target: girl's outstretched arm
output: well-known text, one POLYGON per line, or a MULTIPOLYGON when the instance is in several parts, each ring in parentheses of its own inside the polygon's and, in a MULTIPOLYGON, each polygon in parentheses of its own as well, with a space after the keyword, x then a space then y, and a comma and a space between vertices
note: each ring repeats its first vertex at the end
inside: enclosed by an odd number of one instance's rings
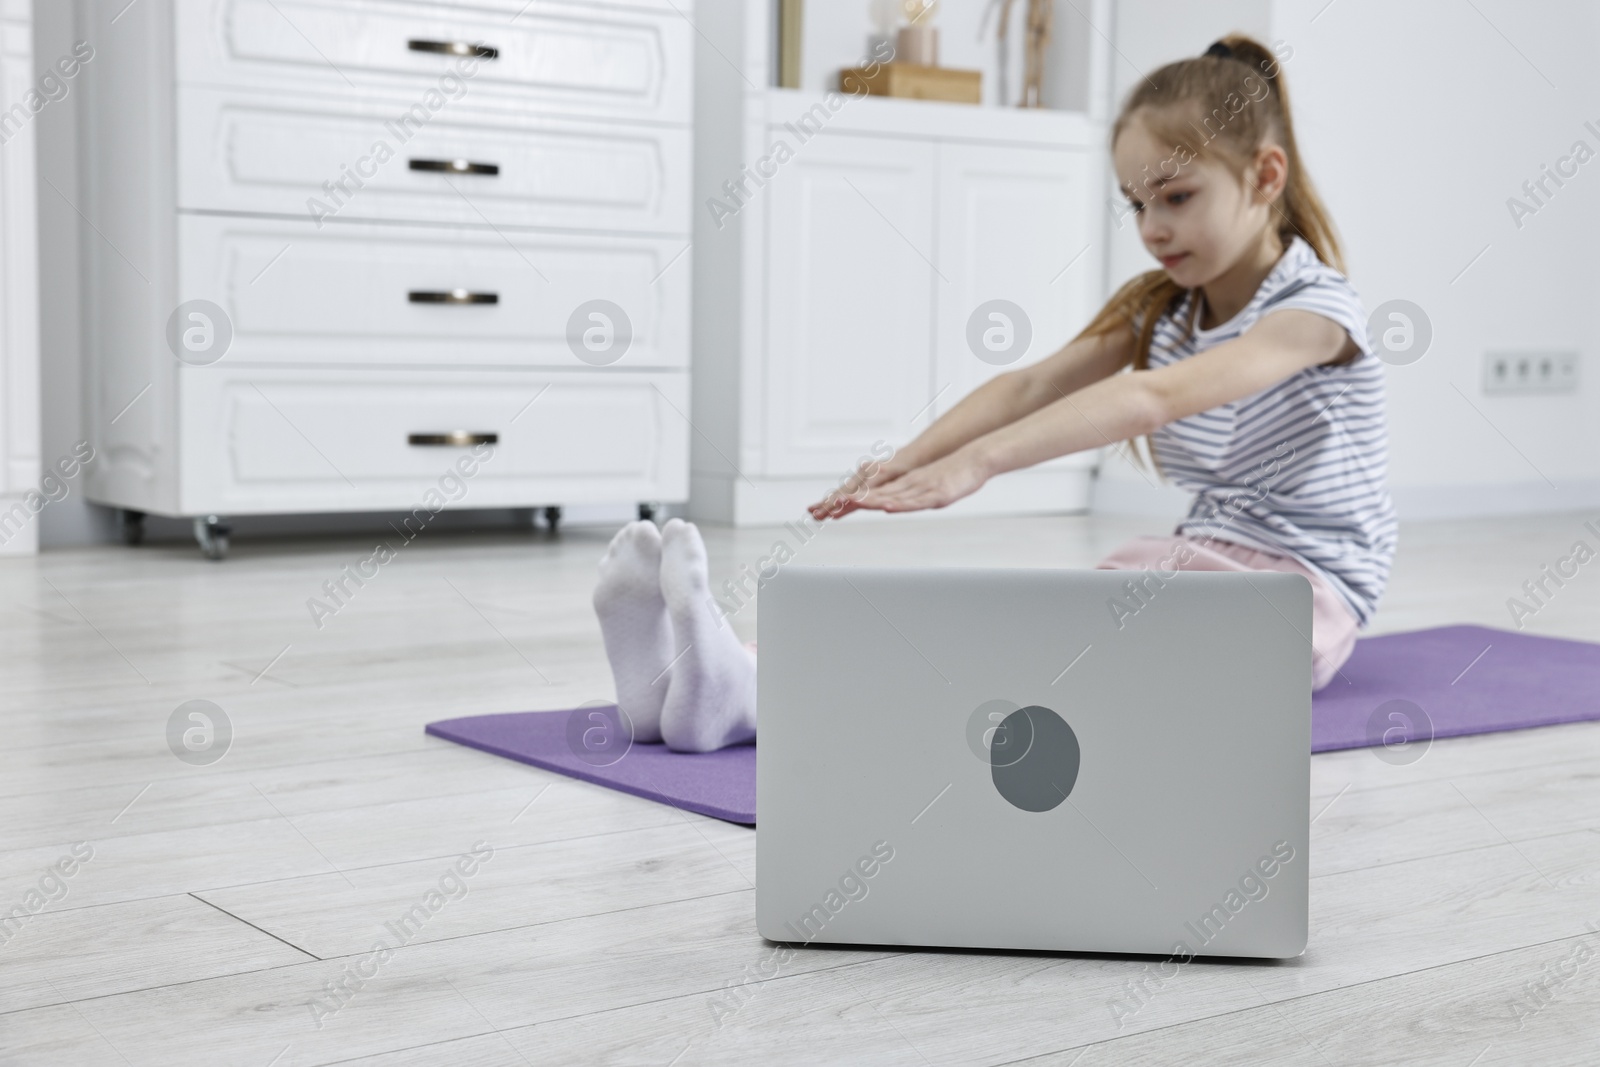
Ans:
POLYGON ((1356 345, 1340 325, 1321 315, 1297 309, 1285 309, 1267 315, 1240 337, 1166 367, 1111 376, 1061 397, 1010 424, 995 429, 865 495, 856 506, 893 512, 941 508, 975 491, 996 474, 1033 465, 1055 457, 1149 433, 1170 422, 1254 394, 1306 368, 1356 352, 1356 345))
POLYGON ((841 517, 860 506, 860 500, 903 475, 953 453, 971 443, 1097 381, 1113 375, 1132 360, 1134 338, 1130 331, 1119 331, 1114 334, 1077 338, 1046 358, 1028 366, 999 374, 974 390, 887 461, 870 473, 861 470, 857 491, 845 496, 833 494, 808 508, 814 518, 841 517))

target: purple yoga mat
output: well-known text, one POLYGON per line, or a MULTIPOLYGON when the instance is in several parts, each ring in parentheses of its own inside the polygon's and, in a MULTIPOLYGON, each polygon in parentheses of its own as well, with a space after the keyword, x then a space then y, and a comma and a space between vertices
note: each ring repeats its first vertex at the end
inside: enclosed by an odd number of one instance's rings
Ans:
POLYGON ((1600 644, 1538 636, 1477 626, 1463 625, 1362 638, 1333 681, 1313 697, 1312 752, 1386 744, 1385 731, 1404 729, 1410 738, 1392 732, 1389 743, 1504 731, 1600 718, 1600 644))
MULTIPOLYGON (((1362 638, 1334 681, 1312 699, 1312 752, 1381 745, 1400 762, 1410 762, 1419 753, 1407 746, 1447 737, 1600 719, 1600 645, 1473 626, 1456 626, 1362 638)), ((756 746, 748 744, 704 754, 673 753, 662 744, 628 744, 614 706, 602 705, 566 710, 488 715, 440 721, 425 727, 430 735, 734 823, 755 825, 756 746)))
POLYGON ((753 825, 755 820, 756 751, 753 742, 708 753, 676 753, 661 743, 628 743, 628 730, 621 725, 615 705, 588 705, 578 709, 495 714, 446 720, 426 725, 427 733, 474 748, 730 822, 753 825))

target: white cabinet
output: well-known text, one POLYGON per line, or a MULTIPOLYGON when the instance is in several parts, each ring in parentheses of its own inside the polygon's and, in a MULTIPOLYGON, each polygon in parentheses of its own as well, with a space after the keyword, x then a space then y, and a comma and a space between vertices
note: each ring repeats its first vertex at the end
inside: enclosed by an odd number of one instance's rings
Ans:
POLYGON ((116 25, 117 44, 84 70, 85 215, 99 227, 85 266, 90 308, 86 413, 98 454, 87 485, 90 498, 125 510, 177 516, 410 509, 471 442, 493 442, 495 453, 453 508, 681 501, 688 496, 692 31, 682 3, 477 0, 474 5, 392 0, 83 0, 83 25, 116 25))
POLYGON ((767 272, 766 375, 767 450, 762 473, 776 476, 813 475, 852 467, 865 441, 903 439, 927 404, 932 297, 929 260, 933 247, 933 145, 896 145, 860 138, 814 139, 768 186, 771 208, 767 272))
MULTIPOLYGON (((1105 126, 1082 113, 992 108, 778 89, 767 86, 767 7, 728 0, 701 0, 699 25, 706 36, 696 99, 694 352, 691 512, 698 517, 744 525, 794 521, 884 444, 899 448, 993 374, 1049 356, 1087 324, 1104 293, 1104 208, 1093 175, 1103 173, 1105 126), (987 325, 988 303, 1008 301, 1006 326, 1032 335, 1009 362, 969 342, 974 315, 987 325)), ((1097 454, 1090 451, 1001 476, 942 514, 1057 512, 1085 509, 1097 454)))
MULTIPOLYGON (((29 95, 43 107, 32 66, 31 29, 27 5, 19 0, 0 0, 0 177, 0 555, 33 553, 38 547, 38 514, 64 483, 57 471, 41 494, 37 222, 34 168, 34 112, 29 105, 29 95)), ((68 460, 75 474, 77 461, 68 460)))

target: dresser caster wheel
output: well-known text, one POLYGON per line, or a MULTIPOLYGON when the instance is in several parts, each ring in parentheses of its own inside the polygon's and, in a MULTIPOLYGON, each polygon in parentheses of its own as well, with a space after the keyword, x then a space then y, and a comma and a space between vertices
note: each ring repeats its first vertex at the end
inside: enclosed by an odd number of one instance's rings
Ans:
POLYGON ((562 516, 562 508, 558 506, 547 506, 540 509, 548 531, 552 534, 557 533, 562 516))
POLYGON ((120 538, 126 545, 135 546, 143 543, 145 534, 145 512, 131 509, 119 509, 117 516, 117 525, 120 538))
POLYGON ((229 550, 231 529, 215 515, 194 518, 194 534, 201 551, 210 560, 219 561, 225 558, 229 550))
POLYGON ((662 510, 662 505, 656 501, 644 501, 638 503, 637 515, 640 520, 656 521, 662 510))

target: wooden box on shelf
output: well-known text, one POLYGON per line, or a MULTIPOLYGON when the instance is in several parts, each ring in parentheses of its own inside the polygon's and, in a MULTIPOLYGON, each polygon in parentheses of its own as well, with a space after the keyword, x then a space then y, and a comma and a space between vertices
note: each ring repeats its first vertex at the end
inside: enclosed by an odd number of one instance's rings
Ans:
POLYGON ((879 64, 875 72, 860 68, 842 70, 840 76, 840 90, 847 93, 859 93, 864 89, 870 95, 976 104, 981 103, 981 72, 946 68, 899 62, 879 64))

